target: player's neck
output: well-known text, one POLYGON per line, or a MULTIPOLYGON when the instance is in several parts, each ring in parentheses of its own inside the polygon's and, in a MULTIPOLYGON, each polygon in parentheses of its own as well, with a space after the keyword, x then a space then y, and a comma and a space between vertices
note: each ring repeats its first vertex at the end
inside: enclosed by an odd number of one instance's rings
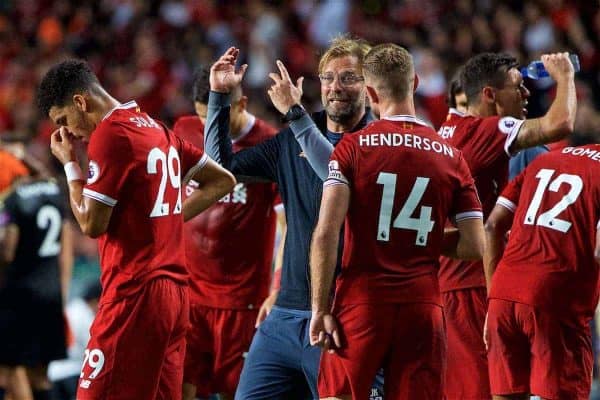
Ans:
POLYGON ((497 115, 496 114, 495 106, 491 106, 481 103, 476 104, 467 106, 467 114, 474 117, 478 117, 483 118, 497 115))
POLYGON ((112 110, 121 104, 121 103, 104 91, 93 98, 95 103, 95 109, 93 113, 93 119, 98 123, 112 110))
POLYGON ((351 132, 359 123, 365 115, 365 111, 364 107, 361 113, 357 113, 352 119, 347 122, 341 123, 343 122, 337 122, 332 120, 327 116, 326 121, 327 130, 331 132, 339 133, 346 132, 351 132))
POLYGON ((380 119, 396 115, 405 115, 416 116, 416 113, 414 103, 411 99, 407 99, 401 102, 388 101, 384 101, 380 102, 379 107, 380 115, 380 119))
POLYGON ((240 137, 244 128, 248 124, 249 120, 249 115, 247 111, 243 111, 243 112, 230 127, 230 137, 233 141, 234 140, 240 137))

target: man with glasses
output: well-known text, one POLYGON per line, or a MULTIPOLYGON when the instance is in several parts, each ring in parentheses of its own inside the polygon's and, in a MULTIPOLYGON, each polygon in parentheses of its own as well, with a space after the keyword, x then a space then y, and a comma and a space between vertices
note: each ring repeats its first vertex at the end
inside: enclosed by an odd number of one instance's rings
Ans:
MULTIPOLYGON (((530 94, 525 86, 515 58, 507 54, 483 53, 470 59, 463 68, 460 80, 467 97, 467 114, 451 111, 447 120, 439 130, 439 134, 462 151, 474 177, 486 219, 493 207, 500 192, 507 183, 509 157, 522 149, 560 140, 572 132, 576 108, 576 100, 573 68, 566 53, 542 55, 543 64, 557 84, 556 97, 546 115, 538 119, 525 120, 527 100, 530 94)), ((482 263, 456 260, 442 257, 439 277, 446 323, 448 343, 446 377, 446 399, 491 399, 489 385, 486 352, 482 336, 486 310, 486 281, 489 290, 489 274, 484 272, 482 263)))
MULTIPOLYGON (((243 369, 236 395, 236 399, 274 399, 319 398, 316 388, 320 349, 309 344, 308 329, 311 316, 310 303, 309 247, 313 228, 317 220, 322 190, 322 180, 313 171, 304 153, 294 137, 293 129, 311 118, 298 103, 286 109, 284 119, 289 122, 292 129, 284 129, 276 137, 233 155, 228 130, 230 92, 242 79, 246 66, 235 72, 238 49, 230 48, 211 68, 211 93, 209 98, 205 150, 241 179, 277 182, 284 205, 288 224, 280 289, 276 303, 266 320, 261 323, 254 338, 243 369)), ((341 38, 334 41, 322 57, 318 68, 323 80, 321 94, 325 110, 312 116, 323 136, 334 146, 345 132, 351 132, 364 127, 371 118, 365 110, 366 93, 362 77, 362 61, 369 48, 365 41, 341 38)), ((278 63, 280 74, 270 74, 273 81, 292 85, 282 64, 278 63)), ((302 77, 296 87, 301 96, 302 77)))

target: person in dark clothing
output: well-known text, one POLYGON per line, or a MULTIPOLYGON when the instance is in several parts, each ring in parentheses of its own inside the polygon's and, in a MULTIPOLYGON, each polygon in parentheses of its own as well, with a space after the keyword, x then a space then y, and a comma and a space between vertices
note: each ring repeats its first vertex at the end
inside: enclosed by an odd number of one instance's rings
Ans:
MULTIPOLYGON (((266 319, 259 327, 247 356, 235 399, 261 399, 318 398, 316 387, 320 349, 309 344, 308 329, 311 316, 310 299, 309 249, 312 231, 317 219, 322 191, 322 179, 314 171, 294 135, 294 125, 309 117, 301 107, 292 107, 283 119, 290 123, 290 127, 282 130, 273 138, 253 147, 233 154, 228 133, 230 90, 241 82, 246 66, 235 72, 235 65, 239 51, 231 47, 211 68, 211 86, 205 135, 205 151, 231 171, 241 180, 277 182, 284 206, 288 223, 280 291, 275 305, 266 319)), ((362 76, 362 59, 370 47, 363 41, 345 38, 341 38, 334 41, 321 59, 319 70, 324 111, 313 114, 312 118, 324 136, 334 147, 345 132, 352 132, 362 128, 372 119, 365 106, 366 93, 362 76)))

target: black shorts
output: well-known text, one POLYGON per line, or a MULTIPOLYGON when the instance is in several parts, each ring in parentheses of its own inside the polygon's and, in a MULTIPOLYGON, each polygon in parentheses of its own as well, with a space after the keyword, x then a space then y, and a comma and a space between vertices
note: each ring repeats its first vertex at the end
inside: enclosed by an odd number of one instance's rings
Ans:
POLYGON ((42 298, 26 290, 12 289, 6 289, 0 290, 0 365, 13 366, 21 365, 31 367, 47 364, 51 361, 66 358, 66 343, 65 322, 60 295, 52 297, 46 296, 42 298))

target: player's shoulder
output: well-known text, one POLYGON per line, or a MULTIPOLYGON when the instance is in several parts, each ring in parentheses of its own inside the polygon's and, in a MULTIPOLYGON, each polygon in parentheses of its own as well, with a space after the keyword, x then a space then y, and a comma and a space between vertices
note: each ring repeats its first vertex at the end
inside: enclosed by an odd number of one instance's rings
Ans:
POLYGON ((260 134, 268 137, 272 137, 276 135, 278 132, 278 130, 275 126, 268 122, 264 120, 257 117, 256 116, 255 123, 252 129, 256 132, 260 134))
POLYGON ((204 131, 204 125, 198 116, 194 115, 185 115, 178 118, 175 122, 173 126, 173 132, 181 137, 183 133, 192 132, 196 133, 204 131))

